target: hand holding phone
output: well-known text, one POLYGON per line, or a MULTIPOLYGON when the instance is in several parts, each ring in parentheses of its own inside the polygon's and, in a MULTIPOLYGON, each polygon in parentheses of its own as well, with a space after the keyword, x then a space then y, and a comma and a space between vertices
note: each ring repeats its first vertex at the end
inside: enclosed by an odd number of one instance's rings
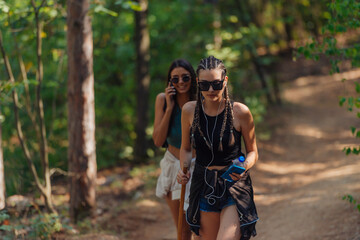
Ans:
POLYGON ((227 171, 220 176, 230 182, 232 182, 233 181, 230 175, 230 174, 234 173, 241 174, 246 170, 245 168, 238 166, 234 164, 232 165, 231 165, 227 171))
POLYGON ((176 90, 171 80, 170 81, 170 86, 173 87, 174 93, 174 94, 172 95, 174 99, 176 95, 176 90))

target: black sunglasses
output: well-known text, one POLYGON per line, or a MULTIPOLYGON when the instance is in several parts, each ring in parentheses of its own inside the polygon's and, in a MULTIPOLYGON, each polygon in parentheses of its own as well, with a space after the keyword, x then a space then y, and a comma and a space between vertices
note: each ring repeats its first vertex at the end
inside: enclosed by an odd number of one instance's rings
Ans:
MULTIPOLYGON (((191 79, 189 75, 184 75, 186 76, 182 76, 181 78, 183 82, 187 82, 191 80, 189 79, 191 79)), ((176 84, 177 83, 179 82, 180 78, 178 77, 174 77, 170 79, 171 82, 176 84)))
POLYGON ((213 90, 221 90, 223 88, 223 84, 224 80, 218 81, 220 80, 216 80, 214 81, 199 81, 198 84, 200 91, 208 91, 210 87, 210 85, 212 86, 213 90))

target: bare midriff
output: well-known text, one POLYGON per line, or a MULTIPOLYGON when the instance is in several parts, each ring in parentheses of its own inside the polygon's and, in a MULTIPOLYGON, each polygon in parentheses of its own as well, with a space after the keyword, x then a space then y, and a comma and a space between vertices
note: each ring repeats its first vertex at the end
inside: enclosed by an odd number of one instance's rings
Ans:
MULTIPOLYGON (((171 145, 168 146, 168 151, 172 154, 178 159, 180 159, 180 149, 175 147, 171 145)), ((192 156, 194 159, 195 155, 195 151, 193 151, 192 156)))
POLYGON ((212 170, 220 170, 226 167, 227 166, 210 166, 208 167, 207 168, 207 169, 212 170))

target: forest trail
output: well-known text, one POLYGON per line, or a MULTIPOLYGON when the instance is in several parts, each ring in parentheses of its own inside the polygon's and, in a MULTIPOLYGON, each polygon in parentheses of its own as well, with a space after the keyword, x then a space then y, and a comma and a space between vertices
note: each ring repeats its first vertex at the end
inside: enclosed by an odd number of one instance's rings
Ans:
POLYGON ((351 155, 347 156, 341 151, 344 147, 355 143, 356 139, 351 135, 350 126, 360 126, 355 114, 347 111, 345 107, 339 107, 338 100, 346 91, 353 92, 354 83, 350 81, 342 83, 341 78, 358 79, 360 75, 360 71, 352 71, 342 75, 328 76, 311 76, 299 78, 285 86, 284 96, 285 104, 284 108, 275 110, 270 118, 269 127, 274 130, 270 141, 259 141, 260 159, 252 174, 255 190, 255 199, 260 217, 257 227, 258 235, 255 239, 262 240, 302 239, 321 240, 329 239, 356 240, 360 239, 360 214, 354 210, 354 206, 341 199, 346 194, 352 194, 356 199, 360 199, 360 161, 359 156, 351 155))
MULTIPOLYGON (((260 158, 252 172, 252 176, 255 194, 255 199, 260 219, 257 225, 257 236, 253 239, 260 240, 324 240, 328 239, 355 240, 360 240, 360 215, 349 202, 342 200, 343 195, 352 194, 356 199, 360 199, 360 161, 359 156, 352 155, 346 156, 342 151, 343 147, 359 142, 351 135, 350 126, 359 126, 355 114, 347 111, 345 107, 339 107, 338 97, 344 95, 345 91, 354 92, 353 82, 349 81, 342 83, 341 78, 356 79, 360 78, 360 71, 351 71, 342 75, 328 76, 313 76, 301 77, 284 85, 283 97, 284 101, 283 107, 274 109, 269 114, 267 122, 268 128, 272 130, 272 134, 269 140, 258 142, 260 158)), ((171 240, 176 239, 176 231, 169 212, 164 201, 160 201, 148 210, 150 215, 158 220, 142 225, 145 229, 137 229, 144 234, 133 239, 162 240, 171 240)))
MULTIPOLYGON (((257 131, 258 140, 259 160, 251 171, 259 220, 256 226, 258 235, 253 240, 360 240, 360 213, 355 209, 355 205, 343 200, 344 195, 351 194, 355 199, 360 200, 360 157, 355 155, 346 156, 341 150, 346 146, 358 146, 360 141, 351 135, 350 126, 359 127, 359 120, 354 113, 347 111, 346 107, 339 107, 338 98, 346 94, 355 95, 354 84, 360 77, 360 70, 355 70, 332 76, 311 75, 299 77, 292 81, 283 83, 283 106, 270 109, 261 127, 270 130, 271 135, 266 141, 259 136, 267 131, 257 131), (349 79, 344 83, 340 80, 344 78, 349 79)), ((98 216, 97 225, 90 234, 64 238, 74 240, 176 240, 176 230, 169 210, 164 200, 155 197, 154 192, 156 178, 161 171, 157 166, 149 171, 153 178, 146 189, 143 177, 129 177, 129 168, 117 167, 101 171, 97 178, 110 180, 108 184, 104 183, 98 190, 98 216)), ((309 67, 303 67, 304 71, 309 71, 309 67)), ((288 71, 292 73, 290 65, 288 71)))

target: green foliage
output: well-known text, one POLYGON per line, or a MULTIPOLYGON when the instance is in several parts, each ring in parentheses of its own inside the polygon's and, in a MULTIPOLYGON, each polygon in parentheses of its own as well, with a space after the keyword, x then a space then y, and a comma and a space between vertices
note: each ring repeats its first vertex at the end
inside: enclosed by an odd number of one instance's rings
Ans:
POLYGON ((41 214, 36 216, 36 217, 32 219, 31 224, 32 231, 29 233, 29 237, 36 238, 44 239, 48 239, 51 235, 52 234, 61 230, 62 229, 62 225, 60 221, 59 216, 56 214, 41 214))
POLYGON ((141 9, 141 8, 138 2, 132 1, 118 0, 114 3, 117 5, 119 5, 123 8, 126 9, 131 9, 135 11, 140 11, 141 9))
POLYGON ((92 231, 93 229, 94 231, 94 227, 89 218, 86 218, 81 221, 77 222, 77 226, 80 230, 81 233, 87 233, 92 231))
POLYGON ((16 221, 9 216, 4 210, 0 214, 0 222, 3 222, 5 220, 9 220, 12 225, 1 225, 0 230, 4 230, 4 234, 1 234, 2 239, 6 240, 7 239, 17 239, 17 230, 26 230, 26 239, 50 239, 51 235, 65 228, 69 229, 70 227, 65 224, 62 224, 58 215, 54 214, 41 214, 36 215, 27 222, 23 222, 15 223, 16 221))
MULTIPOLYGON (((325 54, 330 59, 331 67, 330 74, 339 73, 340 71, 340 64, 345 60, 350 60, 353 67, 360 67, 360 56, 359 52, 360 48, 360 43, 355 42, 346 46, 339 46, 336 37, 340 34, 358 29, 360 26, 360 2, 353 0, 337 0, 331 2, 329 5, 329 10, 331 14, 328 18, 328 22, 322 27, 323 41, 319 42, 312 37, 311 41, 304 46, 298 48, 297 52, 303 55, 307 58, 315 60, 318 60, 321 54, 325 54)), ((358 95, 357 97, 352 96, 339 98, 339 106, 346 106, 348 111, 352 112, 357 109, 356 117, 360 119, 360 84, 355 81, 355 89, 358 95)), ((347 154, 353 154, 360 155, 360 146, 358 147, 346 147, 342 150, 347 154)), ((351 131, 355 138, 360 138, 360 128, 355 127, 351 127, 351 131)))
POLYGON ((2 221, 7 220, 11 217, 4 211, 0 211, 0 222, 4 222, 2 221))
MULTIPOLYGON (((118 15, 117 13, 106 8, 102 5, 91 5, 92 7, 91 9, 94 13, 107 14, 114 17, 117 17, 118 15)), ((91 15, 91 12, 90 13, 91 15)))
MULTIPOLYGON (((19 113, 25 137, 32 155, 34 157, 36 166, 41 169, 38 140, 25 108, 26 97, 25 90, 25 84, 29 85, 30 99, 30 106, 33 110, 35 106, 36 71, 37 63, 36 54, 35 23, 33 11, 28 2, 16 0, 7 3, 7 12, 1 7, 2 12, 0 20, 0 24, 3 34, 4 46, 7 53, 16 82, 15 84, 10 84, 5 74, 0 74, 0 94, 2 113, 5 119, 3 126, 4 164, 6 171, 6 180, 7 193, 11 195, 29 190, 33 183, 31 174, 24 158, 15 130, 11 91, 14 90, 18 93, 20 106, 19 113), (19 62, 20 55, 24 63, 27 76, 27 80, 22 78, 19 62)), ((67 164, 65 160, 66 152, 67 127, 66 118, 66 102, 65 73, 66 66, 65 61, 65 35, 64 31, 65 17, 65 10, 59 2, 50 0, 40 11, 39 17, 44 23, 44 28, 41 34, 43 42, 44 82, 42 89, 42 94, 45 111, 45 120, 48 138, 50 167, 66 168, 67 164), (59 122, 58 119, 65 119, 59 122)))
POLYGON ((8 82, 0 82, 0 99, 1 103, 9 103, 11 100, 11 92, 13 88, 13 84, 12 84, 8 82))
POLYGON ((331 16, 328 17, 328 22, 323 27, 321 32, 324 38, 322 42, 316 41, 314 37, 313 39, 303 47, 298 47, 298 53, 302 54, 306 57, 311 59, 318 60, 321 53, 324 54, 330 58, 332 66, 331 74, 340 72, 339 64, 345 59, 350 59, 354 67, 360 66, 360 57, 358 53, 360 49, 360 43, 355 43, 347 47, 338 47, 336 36, 339 34, 347 32, 356 29, 360 27, 360 4, 354 0, 349 0, 343 1, 337 0, 331 2, 329 5, 329 9, 331 16))
POLYGON ((12 225, 4 224, 2 224, 6 221, 9 221, 10 217, 7 212, 3 210, 4 211, 0 211, 0 223, 2 223, 1 227, 0 225, 0 230, 3 231, 3 234, 0 235, 1 236, 3 240, 7 240, 16 239, 15 237, 14 230, 16 229, 20 229, 23 227, 17 227, 12 225))
POLYGON ((245 98, 245 104, 251 109, 251 113, 252 113, 255 125, 262 122, 263 121, 263 117, 266 113, 266 109, 263 103, 262 104, 258 97, 254 96, 250 97, 250 96, 245 98))
MULTIPOLYGON (((339 46, 336 37, 341 34, 353 30, 360 28, 360 3, 355 0, 336 0, 329 3, 329 10, 332 14, 327 17, 328 21, 322 29, 323 41, 319 42, 313 38, 310 43, 307 43, 306 46, 297 48, 298 53, 303 55, 307 58, 318 60, 321 53, 330 58, 331 68, 330 74, 336 73, 340 73, 340 63, 345 60, 350 60, 353 67, 360 67, 360 55, 358 54, 360 49, 360 44, 356 42, 347 46, 339 46)), ((358 95, 356 98, 352 96, 339 98, 339 106, 346 106, 348 111, 353 112, 356 108, 359 112, 360 107, 360 88, 359 83, 355 82, 355 89, 358 95)), ((351 154, 360 155, 360 146, 358 147, 346 147, 342 150, 348 155, 351 154)), ((357 210, 360 212, 360 204, 354 199, 352 195, 347 195, 342 198, 348 201, 356 206, 357 210)), ((360 129, 351 125, 350 129, 355 138, 360 138, 360 129)), ((360 115, 358 111, 355 117, 360 118, 360 115)), ((344 83, 345 79, 342 80, 344 83)))
MULTIPOLYGON (((266 92, 259 83, 259 77, 254 66, 254 56, 260 65, 268 70, 267 82, 271 89, 272 66, 278 61, 278 53, 287 49, 289 43, 294 38, 316 32, 323 26, 324 21, 333 16, 325 10, 325 1, 296 0, 292 1, 277 0, 264 2, 244 0, 228 1, 220 1, 216 4, 205 4, 203 0, 180 0, 166 1, 155 0, 149 1, 148 20, 150 39, 150 73, 151 79, 148 106, 149 126, 144 126, 147 130, 148 147, 147 151, 150 158, 154 156, 155 148, 151 139, 152 121, 154 117, 154 104, 156 95, 164 90, 169 65, 175 58, 184 58, 190 61, 195 69, 201 58, 212 54, 224 60, 228 70, 231 88, 231 99, 244 102, 250 107, 257 125, 262 121, 267 106, 265 97, 266 92), (222 39, 219 47, 215 42, 216 38, 222 39), (286 24, 291 27, 289 34, 286 30, 286 24)), ((140 5, 134 0, 101 0, 92 2, 90 9, 93 27, 96 124, 96 148, 98 168, 131 163, 135 140, 136 104, 136 86, 135 73, 136 55, 134 42, 135 12, 140 10, 140 5)), ((31 153, 36 160, 36 166, 41 168, 39 161, 39 148, 35 131, 25 109, 26 95, 25 87, 28 82, 30 94, 35 93, 36 65, 36 40, 33 10, 29 1, 17 0, 8 1, 0 0, 0 26, 3 32, 5 46, 16 80, 15 86, 9 85, 0 69, 0 96, 3 125, 3 136, 7 191, 9 195, 25 192, 33 189, 33 182, 19 143, 14 126, 13 107, 11 101, 11 90, 15 89, 19 93, 20 109, 20 116, 31 153), (23 59, 28 77, 27 82, 22 79, 18 58, 20 52, 23 59)), ((50 168, 67 169, 67 93, 66 89, 67 73, 66 36, 66 0, 48 0, 40 12, 40 19, 45 23, 42 34, 43 46, 44 78, 42 90, 49 150, 50 168)), ((350 56, 355 56, 359 49, 354 49, 345 53, 350 56)), ((35 95, 31 94, 31 108, 34 109, 35 95)), ((355 110, 356 102, 354 97, 353 107, 355 110)), ((335 44, 329 40, 328 45, 335 44)))
POLYGON ((341 199, 348 201, 350 203, 355 205, 356 209, 360 212, 360 205, 353 196, 348 194, 348 195, 343 196, 343 198, 341 199))

